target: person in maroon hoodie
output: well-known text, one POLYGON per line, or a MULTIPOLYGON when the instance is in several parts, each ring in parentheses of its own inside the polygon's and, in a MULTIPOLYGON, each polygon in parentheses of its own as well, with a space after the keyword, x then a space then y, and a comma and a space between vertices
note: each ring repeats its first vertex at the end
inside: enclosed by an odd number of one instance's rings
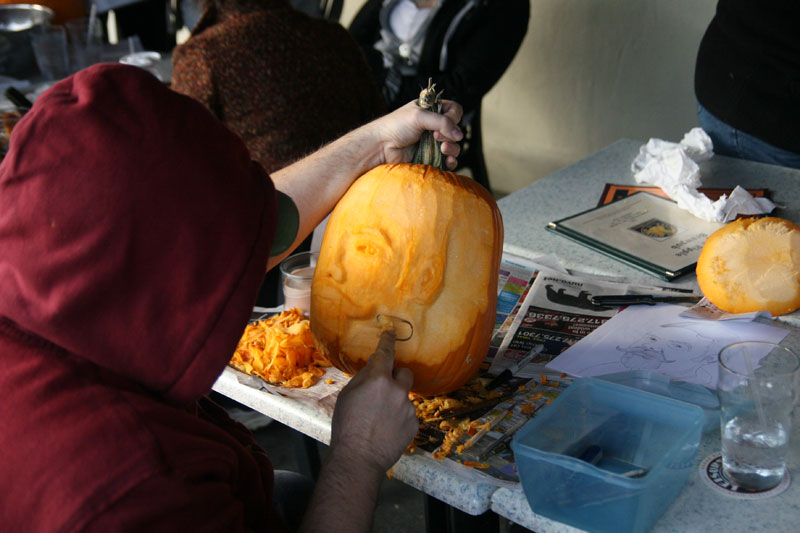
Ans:
MULTIPOLYGON (((205 397, 229 359, 247 321, 265 269, 278 263, 321 219, 357 176, 379 163, 408 159, 411 145, 424 129, 436 131, 452 168, 458 151, 460 107, 449 102, 447 116, 436 116, 411 105, 345 135, 314 154, 270 176, 249 158, 245 145, 194 100, 171 91, 145 71, 122 65, 101 63, 60 82, 44 93, 12 132, 10 151, 0 166, 0 528, 5 532, 139 531, 273 531, 284 527, 272 504, 273 468, 250 434, 205 397), (292 244, 274 254, 273 236, 283 223, 275 188, 289 194, 300 213, 300 226, 292 244)), ((380 481, 414 435, 417 425, 407 394, 412 377, 402 370, 392 372, 393 338, 386 335, 370 363, 341 392, 334 415, 330 448, 303 524, 304 530, 368 531, 380 481)))

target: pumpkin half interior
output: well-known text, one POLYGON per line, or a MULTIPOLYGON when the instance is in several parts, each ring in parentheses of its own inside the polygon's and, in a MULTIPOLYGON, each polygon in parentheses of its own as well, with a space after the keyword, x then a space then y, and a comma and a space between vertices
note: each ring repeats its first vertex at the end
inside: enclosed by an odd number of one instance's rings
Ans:
POLYGON ((411 323, 414 332, 409 340, 396 343, 396 367, 408 367, 414 374, 413 391, 423 394, 439 394, 454 391, 474 375, 487 353, 496 313, 498 271, 503 237, 502 220, 495 201, 485 189, 470 179, 429 165, 403 163, 379 166, 360 177, 336 206, 327 225, 312 286, 310 318, 315 341, 336 367, 353 374, 364 366, 375 349, 384 322, 376 317, 392 316, 411 323))
POLYGON ((701 252, 696 268, 698 283, 705 297, 719 308, 732 313, 767 311, 776 316, 792 312, 800 307, 800 227, 788 220, 773 217, 739 219, 714 232, 707 240, 701 252))

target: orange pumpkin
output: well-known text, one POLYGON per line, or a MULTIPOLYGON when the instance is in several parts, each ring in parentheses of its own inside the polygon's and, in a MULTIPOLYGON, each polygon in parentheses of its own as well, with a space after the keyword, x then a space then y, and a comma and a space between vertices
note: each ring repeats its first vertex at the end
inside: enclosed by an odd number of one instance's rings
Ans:
POLYGON ((702 249, 696 268, 698 284, 705 297, 722 310, 733 313, 768 311, 774 315, 782 315, 800 308, 800 227, 788 220, 772 217, 739 219, 714 232, 707 240, 702 249))
MULTIPOLYGON (((395 367, 407 367, 414 373, 413 391, 426 395, 447 393, 459 388, 476 373, 487 353, 496 315, 498 270, 502 251, 503 229, 500 212, 491 194, 471 179, 427 164, 400 163, 379 166, 360 177, 338 203, 327 224, 312 285, 310 315, 311 329, 318 347, 336 367, 352 375, 365 365, 377 346, 381 330, 390 316, 399 339, 413 333, 410 339, 396 342, 395 367)), ((429 136, 417 152, 433 157, 441 155, 429 136)))
MULTIPOLYGON (((414 374, 413 391, 423 394, 447 393, 461 386, 476 372, 487 353, 496 315, 498 270, 503 238, 502 220, 496 203, 486 190, 471 179, 425 165, 395 164, 380 166, 360 177, 336 206, 326 228, 312 286, 310 320, 315 341, 335 367, 352 374, 362 368, 376 348, 382 325, 378 315, 395 317, 412 323, 414 333, 409 340, 396 343, 396 367, 408 367, 414 374)), ((409 333, 401 322, 394 325, 399 339, 409 333)))

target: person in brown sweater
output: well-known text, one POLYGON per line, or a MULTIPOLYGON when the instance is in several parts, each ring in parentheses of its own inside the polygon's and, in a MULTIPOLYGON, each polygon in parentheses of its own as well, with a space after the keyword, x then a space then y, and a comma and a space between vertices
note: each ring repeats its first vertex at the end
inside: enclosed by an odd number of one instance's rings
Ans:
MULTIPOLYGON (((174 50, 171 88, 199 101, 244 141, 254 159, 269 172, 282 168, 385 112, 383 100, 361 50, 345 29, 337 23, 313 18, 292 8, 286 0, 204 0, 204 11, 187 41, 174 50)), ((278 274, 276 269, 265 282, 258 300, 259 305, 273 306, 279 302, 278 274)), ((297 251, 308 249, 309 241, 297 251)))
POLYGON ((283 167, 352 129, 376 117, 384 111, 381 96, 373 81, 368 65, 356 43, 339 24, 312 18, 292 8, 286 0, 206 0, 204 12, 187 41, 174 50, 172 88, 201 102, 246 143, 252 157, 270 172, 283 167))

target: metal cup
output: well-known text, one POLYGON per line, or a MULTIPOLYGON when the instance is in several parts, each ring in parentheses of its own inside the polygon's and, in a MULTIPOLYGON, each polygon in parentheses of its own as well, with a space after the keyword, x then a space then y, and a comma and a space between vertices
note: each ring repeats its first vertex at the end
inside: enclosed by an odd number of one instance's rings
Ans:
POLYGON ((31 36, 41 27, 51 24, 54 17, 54 11, 42 5, 30 4, 0 5, 0 75, 22 79, 34 77, 39 73, 31 42, 31 36))

